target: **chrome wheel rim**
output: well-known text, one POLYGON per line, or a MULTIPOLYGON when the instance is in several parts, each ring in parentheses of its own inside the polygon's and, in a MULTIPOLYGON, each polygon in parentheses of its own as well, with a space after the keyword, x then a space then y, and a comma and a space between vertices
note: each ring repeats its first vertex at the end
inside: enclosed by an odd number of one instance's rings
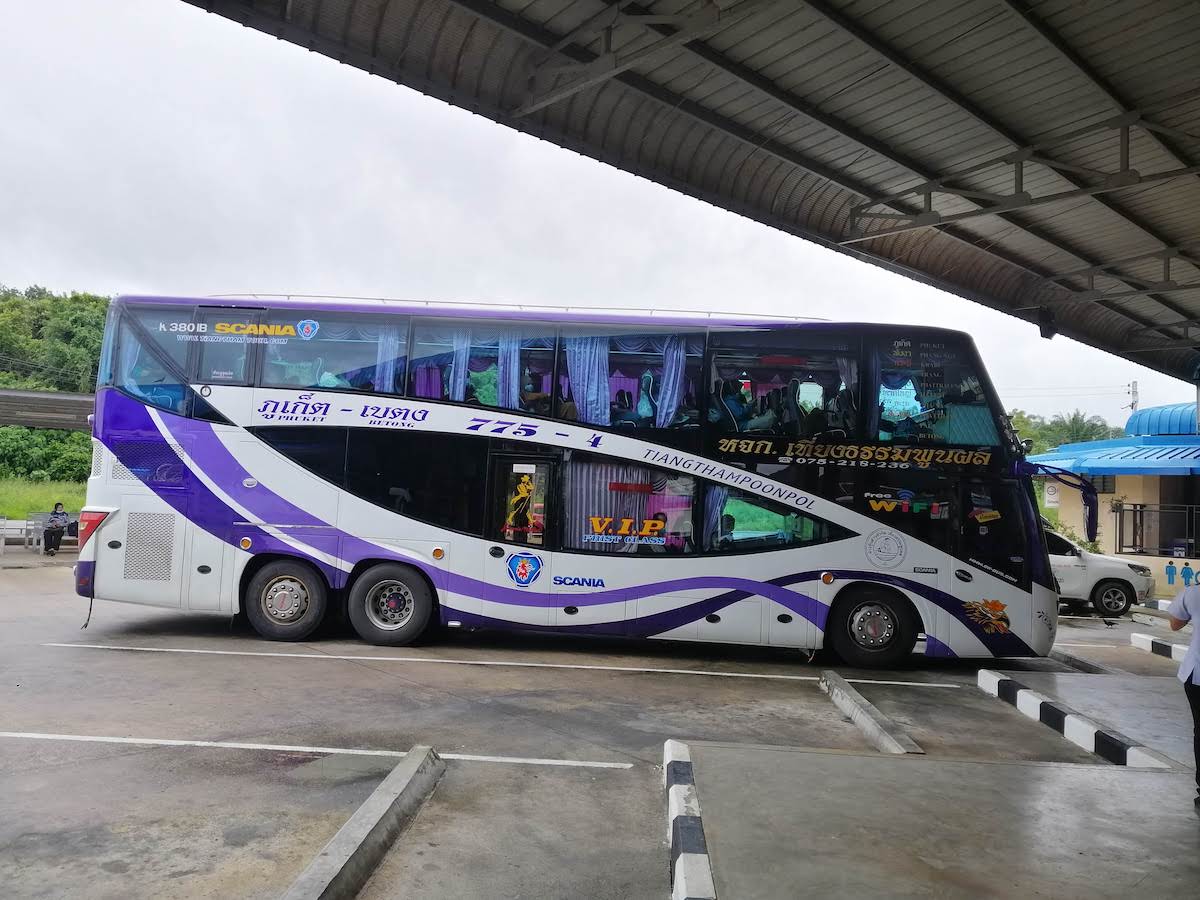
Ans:
POLYGON ((861 648, 876 651, 886 648, 894 640, 896 632, 896 620, 891 608, 873 601, 860 603, 851 613, 847 623, 847 627, 852 640, 861 648))
POLYGON ((1108 611, 1113 612, 1119 612, 1123 610, 1126 604, 1126 598, 1124 592, 1121 588, 1114 586, 1110 586, 1104 590, 1100 596, 1101 605, 1108 611))
POLYGON ((273 622, 286 625, 293 624, 303 618, 310 605, 310 598, 308 590, 302 582, 293 576, 287 575, 274 578, 266 585, 261 594, 259 604, 263 613, 273 622))
POLYGON ((402 581, 387 580, 376 584, 368 593, 366 600, 366 613, 369 620, 375 627, 388 631, 397 630, 405 626, 412 618, 415 608, 415 601, 413 593, 402 581))

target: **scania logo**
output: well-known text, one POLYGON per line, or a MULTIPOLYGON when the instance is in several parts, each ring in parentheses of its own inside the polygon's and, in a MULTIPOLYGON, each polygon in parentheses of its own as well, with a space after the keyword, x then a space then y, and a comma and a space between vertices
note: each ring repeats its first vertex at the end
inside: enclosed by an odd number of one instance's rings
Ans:
POLYGON ((527 551, 521 551, 509 555, 506 560, 506 569, 511 580, 519 586, 528 586, 537 580, 542 568, 542 562, 539 556, 527 551))
POLYGON ((299 335, 305 341, 311 340, 317 333, 319 329, 319 323, 312 319, 306 319, 298 322, 296 327, 299 335))
POLYGON ((586 587, 601 588, 605 587, 605 581, 601 578, 582 577, 566 576, 554 576, 552 580, 553 585, 558 586, 586 587))

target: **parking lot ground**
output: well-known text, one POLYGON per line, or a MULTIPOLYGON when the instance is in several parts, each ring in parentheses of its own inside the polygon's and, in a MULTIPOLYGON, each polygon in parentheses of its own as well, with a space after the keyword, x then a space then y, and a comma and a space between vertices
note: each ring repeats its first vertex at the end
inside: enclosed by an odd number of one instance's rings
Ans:
POLYGON ((1134 632, 1152 633, 1166 639, 1171 633, 1166 629, 1154 630, 1134 622, 1127 616, 1115 620, 1089 616, 1080 618, 1061 619, 1055 646, 1074 655, 1136 675, 1171 677, 1177 672, 1178 663, 1146 652, 1130 645, 1129 635, 1134 632))
POLYGON ((490 764, 450 763, 441 783, 407 830, 402 834, 360 896, 365 900, 456 898, 460 900, 550 900, 574 896, 608 900, 660 900, 668 895, 666 850, 660 776, 652 766, 642 766, 627 770, 536 769, 490 764))
POLYGON ((857 684, 857 689, 884 714, 903 727, 927 754, 954 757, 984 758, 999 760, 1033 760, 1096 764, 1097 758, 1048 728, 1039 727, 1013 707, 998 702, 981 691, 968 687, 951 698, 918 696, 911 691, 887 685, 857 684))
POLYGON ((1157 897, 1194 895, 1200 876, 1200 833, 1190 796, 1191 774, 1047 763, 950 760, 926 756, 894 756, 778 748, 752 748, 695 742, 690 747, 707 842, 719 896, 755 900, 798 895, 781 892, 780 885, 802 886, 805 896, 871 898, 946 897, 1157 897))
POLYGON ((1181 683, 1174 677, 1127 677, 1108 675, 1045 673, 1013 674, 1023 685, 1050 698, 1055 698, 1076 711, 1133 739, 1138 743, 1164 754, 1184 767, 1193 768, 1193 741, 1191 713, 1181 683))
POLYGON ((278 897, 384 777, 396 760, 254 751, 165 747, 157 748, 0 738, 0 879, 5 897, 85 897, 94 898, 161 897, 278 897))
MULTIPOLYGON (((389 751, 430 744, 450 761, 445 781, 387 858, 369 896, 659 896, 666 890, 667 864, 659 764, 664 740, 826 749, 873 756, 867 740, 817 688, 821 667, 832 666, 889 715, 904 722, 929 753, 984 759, 1080 760, 1088 755, 976 689, 977 670, 998 662, 914 658, 892 671, 854 670, 819 656, 777 649, 479 633, 443 633, 413 648, 373 648, 333 625, 302 644, 271 643, 224 617, 98 602, 88 629, 81 631, 88 604, 73 594, 69 569, 44 567, 0 571, 0 731, 190 742, 223 742, 389 751)), ((0 771, 0 798, 19 797, 20 814, 0 840, 0 864, 23 872, 16 896, 72 892, 79 874, 58 872, 54 846, 87 827, 114 830, 162 865, 130 870, 124 897, 219 893, 225 871, 257 866, 277 890, 285 857, 295 874, 380 778, 388 759, 359 778, 342 773, 352 761, 300 762, 276 751, 9 740, 2 751, 55 761, 44 772, 12 762, 0 771), (258 861, 253 845, 225 846, 224 809, 232 823, 263 829, 274 856, 258 861), (158 843, 189 840, 194 827, 196 863, 185 853, 157 853, 158 843), (287 840, 290 804, 302 840, 288 856, 274 846, 287 840), (329 770, 330 783, 312 791, 289 777, 329 770), (169 875, 193 869, 209 880, 176 889, 169 875), (328 816, 309 826, 307 793, 328 806, 328 816), (156 766, 179 773, 171 782, 156 766)), ((1070 672, 1052 659, 1000 663, 1027 672, 1070 672)))

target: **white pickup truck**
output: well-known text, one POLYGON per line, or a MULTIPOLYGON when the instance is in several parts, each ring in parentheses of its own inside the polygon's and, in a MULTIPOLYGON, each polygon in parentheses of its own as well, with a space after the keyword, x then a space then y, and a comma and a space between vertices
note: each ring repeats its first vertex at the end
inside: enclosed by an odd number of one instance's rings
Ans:
POLYGON ((1148 567, 1119 557, 1093 553, 1080 547, 1058 534, 1046 529, 1045 534, 1053 573, 1058 582, 1061 601, 1071 603, 1090 603, 1101 616, 1119 616, 1127 612, 1132 604, 1154 596, 1154 581, 1152 572, 1148 567))

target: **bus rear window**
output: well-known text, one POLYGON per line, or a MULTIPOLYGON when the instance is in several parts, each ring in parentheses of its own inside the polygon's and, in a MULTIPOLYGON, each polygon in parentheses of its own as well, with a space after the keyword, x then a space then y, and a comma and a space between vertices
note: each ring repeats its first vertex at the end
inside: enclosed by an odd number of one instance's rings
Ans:
POLYGON ((898 336, 877 344, 874 358, 878 387, 874 414, 878 441, 939 445, 995 446, 999 444, 999 433, 990 407, 977 360, 969 348, 954 340, 942 337, 898 336))

